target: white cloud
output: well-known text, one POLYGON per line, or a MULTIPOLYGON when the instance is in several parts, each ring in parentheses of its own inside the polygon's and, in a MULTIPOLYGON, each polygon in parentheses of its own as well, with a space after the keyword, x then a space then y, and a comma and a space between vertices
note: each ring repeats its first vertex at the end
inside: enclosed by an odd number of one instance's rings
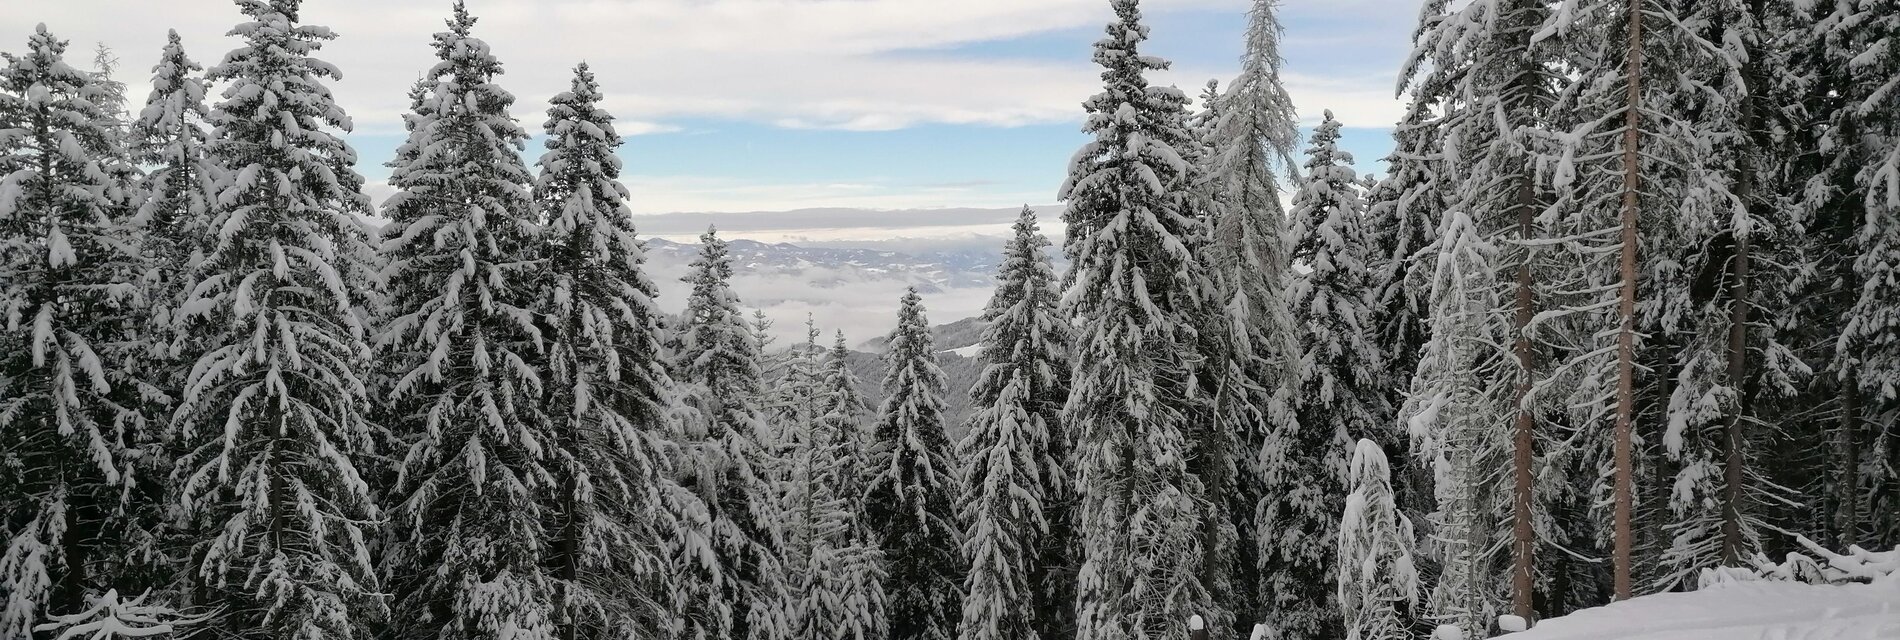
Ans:
MULTIPOLYGON (((770 332, 780 346, 804 338, 803 322, 808 313, 824 333, 821 338, 828 346, 832 330, 843 330, 852 346, 888 333, 895 325, 899 303, 908 286, 920 283, 898 278, 873 278, 861 272, 813 266, 796 274, 764 273, 749 270, 740 264, 730 283, 742 305, 764 311, 773 323, 770 332), (841 280, 845 283, 826 287, 812 286, 813 281, 841 280)), ((989 287, 961 287, 936 290, 924 295, 927 312, 933 323, 941 324, 979 315, 993 292, 989 287)), ((658 304, 669 312, 682 310, 692 287, 680 280, 689 273, 689 266, 683 261, 653 259, 646 265, 656 286, 658 304)))
MULTIPOLYGON (((516 115, 533 128, 546 98, 566 88, 569 67, 585 59, 595 69, 627 135, 670 130, 667 119, 686 117, 738 118, 790 127, 889 130, 927 122, 1003 126, 1078 120, 1081 100, 1100 88, 1095 69, 1080 50, 1069 63, 973 59, 928 53, 930 49, 1103 24, 1110 18, 1108 3, 1096 0, 474 0, 470 9, 483 20, 475 29, 506 64, 501 84, 519 97, 516 115)), ((312 0, 305 3, 303 20, 332 27, 341 36, 318 54, 344 70, 335 94, 363 132, 398 132, 409 84, 434 61, 428 34, 441 30, 448 3, 440 0, 312 0)), ((126 65, 128 80, 142 76, 162 45, 166 26, 178 28, 190 53, 210 65, 236 44, 221 35, 241 18, 230 3, 213 1, 77 0, 0 13, 0 47, 17 48, 37 20, 84 48, 100 40, 114 48, 126 65)), ((1301 104, 1369 103, 1356 84, 1334 80, 1301 84, 1301 104)), ((1149 0, 1143 8, 1152 13, 1199 6, 1243 11, 1243 0, 1149 0)), ((1196 87, 1207 77, 1226 77, 1231 70, 1193 68, 1165 76, 1184 87, 1196 87)))
POLYGON ((1383 128, 1392 126, 1403 118, 1403 103, 1394 98, 1391 76, 1345 77, 1325 77, 1288 73, 1283 76, 1283 83, 1298 109, 1301 123, 1307 125, 1320 123, 1324 110, 1330 109, 1342 124, 1349 127, 1383 128))

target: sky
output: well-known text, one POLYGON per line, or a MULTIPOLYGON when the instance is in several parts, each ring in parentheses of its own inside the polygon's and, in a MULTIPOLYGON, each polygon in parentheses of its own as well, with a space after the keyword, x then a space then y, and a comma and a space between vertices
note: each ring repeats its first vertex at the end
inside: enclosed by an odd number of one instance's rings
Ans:
MULTIPOLYGON (((1113 14, 1106 0, 468 0, 477 36, 487 40, 506 68, 497 83, 518 98, 512 114, 530 131, 540 131, 548 98, 567 87, 573 64, 586 60, 597 75, 627 143, 622 153, 636 214, 776 212, 778 228, 799 228, 799 210, 848 208, 886 210, 861 232, 825 231, 841 240, 897 235, 924 209, 1054 204, 1069 158, 1083 141, 1081 102, 1101 87, 1090 49, 1113 14)), ((1330 108, 1347 127, 1341 146, 1355 154, 1360 172, 1377 172, 1402 106, 1393 96, 1395 72, 1407 50, 1419 0, 1281 0, 1287 85, 1306 125, 1330 108)), ((317 54, 344 72, 333 93, 354 121, 353 143, 373 198, 387 194, 385 163, 401 142, 407 87, 434 62, 429 34, 442 30, 449 0, 305 0, 302 19, 340 34, 317 54)), ((178 30, 191 57, 210 67, 237 43, 225 34, 242 16, 224 0, 0 0, 0 4, 32 3, 33 11, 0 10, 0 52, 21 49, 37 20, 71 43, 76 66, 86 66, 96 42, 113 49, 135 101, 141 101, 168 27, 178 30)), ((1237 72, 1250 0, 1147 0, 1141 5, 1152 35, 1143 52, 1169 59, 1174 68, 1152 79, 1196 95, 1209 78, 1227 81, 1237 72)), ((529 159, 542 153, 539 136, 528 147, 529 159)))

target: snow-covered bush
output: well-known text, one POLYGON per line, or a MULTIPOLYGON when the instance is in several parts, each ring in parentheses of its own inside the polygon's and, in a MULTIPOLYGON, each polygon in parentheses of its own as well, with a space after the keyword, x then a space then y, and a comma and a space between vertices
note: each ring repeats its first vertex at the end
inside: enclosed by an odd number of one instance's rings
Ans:
POLYGON ((1835 553, 1798 534, 1795 539, 1814 556, 1798 552, 1789 552, 1783 562, 1775 563, 1762 553, 1750 559, 1751 567, 1726 567, 1706 569, 1699 574, 1698 588, 1708 588, 1743 582, 1768 581, 1791 581, 1812 584, 1833 584, 1854 583, 1885 584, 1900 587, 1900 548, 1877 553, 1851 544, 1845 553, 1835 553))

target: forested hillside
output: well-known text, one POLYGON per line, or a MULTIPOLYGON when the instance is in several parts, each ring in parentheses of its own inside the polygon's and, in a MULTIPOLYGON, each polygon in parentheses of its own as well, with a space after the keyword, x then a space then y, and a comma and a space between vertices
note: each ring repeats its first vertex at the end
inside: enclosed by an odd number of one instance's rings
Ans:
POLYGON ((618 95, 583 61, 566 68, 515 68, 483 37, 509 27, 447 5, 442 31, 406 35, 434 54, 402 100, 401 142, 379 207, 365 193, 353 122, 331 93, 344 72, 317 56, 341 35, 303 20, 301 0, 235 0, 234 46, 213 64, 172 32, 145 86, 87 67, 47 25, 34 28, 0 68, 0 640, 1473 640, 1646 595, 1730 588, 1735 600, 1663 597, 1653 603, 1727 601, 1841 588, 1870 626, 1889 612, 1861 601, 1891 588, 1900 544, 1900 0, 1424 0, 1398 75, 1404 114, 1381 176, 1354 169, 1353 130, 1327 104, 1294 105, 1278 0, 1252 2, 1238 75, 1193 97, 1158 80, 1170 64, 1137 0, 1119 0, 1091 55, 1100 91, 1082 103, 1081 141, 1056 192, 1059 221, 1025 205, 994 253, 927 256, 890 266, 894 253, 828 249, 852 266, 801 286, 849 290, 866 273, 896 272, 882 336, 761 309, 791 296, 749 296, 734 280, 768 270, 806 275, 818 251, 723 236, 715 225, 696 244, 650 241, 630 205, 618 95), (933 303, 976 288, 987 299, 977 318, 933 303), (530 100, 506 87, 546 74, 566 88, 530 100))

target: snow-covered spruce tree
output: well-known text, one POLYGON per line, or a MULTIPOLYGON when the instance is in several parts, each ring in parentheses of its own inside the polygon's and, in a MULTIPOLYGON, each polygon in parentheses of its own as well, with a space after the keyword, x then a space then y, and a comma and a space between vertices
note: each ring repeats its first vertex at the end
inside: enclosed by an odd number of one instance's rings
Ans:
MULTIPOLYGON (((882 551, 872 542, 860 540, 847 543, 824 542, 815 548, 812 558, 812 572, 800 576, 795 586, 802 595, 792 629, 793 637, 829 640, 872 640, 888 637, 889 621, 883 588, 884 572, 882 551)), ((824 523, 831 528, 848 521, 829 517, 824 523)), ((831 498, 823 502, 840 506, 846 503, 841 499, 831 498)), ((846 514, 841 508, 824 512, 833 516, 846 514)))
MULTIPOLYGON (((1677 160, 1682 148, 1657 144, 1658 115, 1669 91, 1658 91, 1662 53, 1647 46, 1654 37, 1632 41, 1633 22, 1626 2, 1594 2, 1587 13, 1561 12, 1535 35, 1542 42, 1561 42, 1568 55, 1588 55, 1593 61, 1548 115, 1560 146, 1547 173, 1557 197, 1546 244, 1564 259, 1548 277, 1547 314, 1538 324, 1561 327, 1542 336, 1556 337, 1567 356, 1556 362, 1538 392, 1553 389, 1569 410, 1568 423, 1586 426, 1585 433, 1608 433, 1608 438, 1571 438, 1560 454, 1592 461, 1591 498, 1598 542, 1611 557, 1610 596, 1621 598, 1633 594, 1638 564, 1636 546, 1666 546, 1657 527, 1639 527, 1635 508, 1652 506, 1634 476, 1657 461, 1636 453, 1638 443, 1660 438, 1660 430, 1637 433, 1639 428, 1662 420, 1676 368, 1675 351, 1689 314, 1684 269, 1673 226, 1698 226, 1705 209, 1672 196, 1656 204, 1675 209, 1670 220, 1644 215, 1641 192, 1667 192, 1695 162, 1643 162, 1644 158, 1677 160), (1630 77, 1642 79, 1632 96, 1630 77), (1658 372, 1639 381, 1642 369, 1658 372)), ((1644 512, 1645 523, 1663 514, 1644 512)))
POLYGON ((1861 135, 1858 115, 1849 105, 1858 104, 1853 68, 1845 62, 1858 53, 1850 44, 1859 34, 1843 20, 1855 3, 1821 3, 1793 10, 1793 24, 1770 48, 1786 57, 1786 77, 1775 84, 1798 83, 1806 88, 1781 107, 1795 110, 1802 125, 1784 139, 1792 151, 1785 160, 1790 180, 1798 182, 1789 201, 1802 216, 1802 241, 1807 276, 1788 293, 1793 305, 1770 315, 1794 328, 1784 336, 1818 372, 1798 397, 1773 404, 1806 413, 1806 417, 1780 420, 1780 440, 1810 443, 1824 439, 1829 443, 1824 455, 1761 457, 1764 469, 1820 474, 1819 481, 1770 481, 1814 490, 1809 519, 1794 529, 1837 548, 1868 544, 1871 489, 1882 486, 1877 467, 1871 467, 1880 429, 1870 428, 1851 360, 1841 341, 1862 286, 1853 264, 1860 251, 1855 240, 1866 223, 1864 191, 1856 185, 1855 176, 1866 164, 1869 136, 1861 135))
POLYGON ((1553 71, 1565 64, 1555 47, 1533 37, 1552 13, 1551 3, 1538 0, 1455 3, 1433 0, 1422 7, 1413 51, 1401 74, 1415 101, 1426 101, 1438 116, 1437 132, 1442 164, 1437 174, 1445 207, 1463 209, 1500 251, 1491 265, 1514 284, 1510 299, 1516 371, 1498 371, 1489 384, 1512 386, 1517 410, 1510 429, 1512 506, 1510 545, 1514 570, 1510 575, 1513 612, 1529 618, 1533 613, 1535 545, 1550 529, 1538 530, 1538 503, 1550 501, 1536 490, 1539 474, 1536 447, 1540 409, 1532 390, 1542 378, 1542 346, 1549 338, 1529 331, 1538 309, 1545 307, 1538 294, 1544 252, 1533 251, 1547 221, 1539 221, 1550 200, 1537 167, 1550 137, 1548 118, 1553 92, 1566 85, 1553 71), (1496 233, 1507 233, 1518 239, 1507 242, 1496 233))
POLYGON ((1014 235, 1006 246, 996 288, 984 314, 983 373, 972 392, 974 411, 966 436, 957 444, 961 466, 960 513, 965 529, 961 548, 970 568, 965 582, 959 640, 1020 640, 1073 637, 1072 606, 1073 491, 1066 468, 1068 437, 1059 422, 1068 387, 1068 323, 1059 316, 1057 282, 1033 210, 1024 207, 1013 227, 1014 235))
POLYGON ((1359 439, 1348 471, 1350 491, 1339 524, 1337 594, 1348 640, 1404 640, 1413 637, 1405 611, 1416 606, 1420 581, 1412 557, 1414 534, 1412 524, 1395 502, 1386 456, 1377 444, 1369 439, 1359 439))
MULTIPOLYGON (((1402 393, 1404 377, 1415 371, 1419 353, 1430 336, 1426 333, 1431 257, 1422 253, 1433 243, 1439 220, 1445 211, 1442 154, 1443 141, 1430 98, 1413 98, 1394 132, 1395 149, 1386 159, 1388 171, 1369 193, 1366 222, 1377 325, 1374 339, 1395 377, 1394 391, 1402 393)), ((1380 443, 1382 448, 1403 453, 1402 442, 1380 443)), ((1403 481, 1395 479, 1395 491, 1406 492, 1403 481)), ((1402 507, 1413 507, 1403 495, 1398 499, 1402 507)))
POLYGON ((890 624, 886 611, 884 587, 884 554, 874 543, 854 534, 857 516, 846 509, 850 502, 836 492, 836 487, 844 485, 839 474, 846 467, 837 464, 843 444, 814 442, 813 447, 792 452, 797 480, 809 482, 809 493, 803 502, 807 511, 800 522, 809 539, 808 552, 797 572, 788 575, 787 591, 794 596, 788 616, 790 637, 835 640, 871 640, 887 637, 890 624))
MULTIPOLYGON (((860 390, 860 382, 849 364, 850 351, 843 331, 837 331, 833 344, 824 357, 820 390, 822 394, 817 429, 823 436, 841 444, 836 463, 838 467, 838 496, 847 501, 847 513, 862 514, 862 500, 866 469, 865 450, 870 442, 867 425, 870 409, 860 390)), ((856 535, 868 540, 859 518, 856 535)))
POLYGON ((1302 384, 1295 397, 1296 424, 1272 434, 1266 454, 1269 490, 1260 529, 1273 539, 1262 552, 1269 595, 1267 619, 1287 638, 1318 638, 1336 635, 1339 622, 1331 602, 1339 499, 1345 494, 1344 483, 1351 439, 1390 431, 1389 399, 1381 385, 1386 379, 1369 329, 1374 318, 1365 253, 1364 206, 1348 154, 1337 147, 1340 125, 1329 110, 1313 134, 1305 178, 1293 200, 1291 219, 1292 260, 1311 269, 1293 279, 1288 295, 1298 325, 1302 384))
POLYGON ((1427 250, 1433 265, 1429 301, 1430 334, 1400 416, 1409 434, 1416 462, 1433 471, 1436 507, 1430 517, 1440 572, 1430 594, 1425 618, 1437 624, 1456 626, 1462 633, 1455 638, 1484 638, 1499 608, 1505 567, 1499 559, 1499 540, 1505 539, 1510 496, 1503 481, 1513 411, 1509 386, 1495 383, 1510 376, 1508 308, 1495 266, 1496 250, 1467 213, 1453 208, 1445 213, 1435 245, 1427 250))
POLYGON ((886 571, 883 582, 890 637, 894 640, 949 640, 956 637, 963 579, 968 566, 958 548, 963 531, 955 506, 959 493, 956 461, 944 425, 944 375, 938 366, 921 298, 913 288, 902 298, 897 326, 889 336, 885 359, 888 372, 882 384, 885 398, 878 410, 866 456, 866 481, 863 517, 883 554, 886 571))
MULTIPOLYGON (((1858 389, 1859 413, 1875 425, 1883 416, 1889 425, 1900 408, 1900 92, 1894 89, 1900 81, 1900 17, 1887 2, 1842 3, 1836 58, 1846 60, 1852 73, 1847 105, 1860 131, 1865 159, 1854 179, 1864 201, 1863 225, 1855 239, 1854 271, 1861 286, 1839 345, 1844 360, 1843 377, 1858 389)), ((1895 479, 1893 469, 1900 469, 1900 439, 1891 426, 1874 439, 1875 449, 1867 453, 1867 486, 1877 488, 1867 497, 1868 529, 1888 546, 1900 542, 1900 479, 1895 479)))
MULTIPOLYGON (((821 412, 820 401, 823 395, 819 390, 822 381, 821 360, 823 350, 817 343, 819 332, 812 317, 807 314, 805 340, 792 346, 783 353, 772 359, 776 361, 776 375, 766 376, 768 389, 763 403, 772 428, 772 445, 775 449, 774 458, 797 446, 800 439, 808 439, 821 412)), ((764 337, 768 325, 756 327, 760 336, 764 337)))
MULTIPOLYGON (((1389 374, 1388 392, 1394 405, 1402 404, 1406 386, 1429 337, 1427 330, 1432 257, 1427 251, 1435 239, 1438 223, 1446 207, 1442 140, 1429 91, 1418 91, 1408 106, 1407 114, 1394 131, 1395 150, 1386 157, 1387 174, 1369 190, 1366 223, 1376 322, 1374 339, 1389 374)), ((1409 517, 1422 520, 1434 501, 1428 475, 1421 465, 1403 464, 1395 468, 1392 482, 1397 505, 1409 517)), ((1373 435, 1396 460, 1410 460, 1409 439, 1401 428, 1373 435)))
POLYGON ((835 511, 846 516, 846 529, 841 532, 827 531, 825 539, 830 547, 820 546, 813 554, 813 563, 819 567, 802 589, 808 595, 799 607, 811 625, 830 624, 826 629, 799 628, 798 636, 862 640, 885 637, 889 627, 884 588, 885 566, 879 536, 868 527, 863 504, 867 480, 869 437, 866 424, 871 412, 860 391, 860 383, 849 365, 850 353, 844 333, 838 331, 822 362, 819 411, 813 441, 826 444, 814 466, 821 470, 819 482, 828 485, 839 504, 835 511))
POLYGON ((1206 489, 1188 467, 1190 419, 1202 402, 1193 389, 1198 316, 1209 280, 1199 257, 1189 246, 1202 231, 1190 207, 1193 172, 1180 150, 1193 143, 1182 125, 1185 97, 1177 89, 1150 86, 1145 75, 1168 64, 1138 51, 1147 33, 1135 0, 1114 0, 1115 19, 1095 46, 1094 60, 1103 67, 1104 90, 1086 101, 1086 131, 1094 138, 1075 154, 1060 196, 1067 202, 1065 250, 1071 262, 1063 307, 1080 331, 1074 338, 1072 389, 1060 422, 1073 428, 1072 470, 1078 493, 1076 524, 1084 557, 1077 578, 1077 636, 1083 638, 1185 638, 1184 614, 1211 611, 1211 599, 1201 583, 1206 489))
MULTIPOLYGON (((206 89, 201 66, 186 55, 176 32, 172 32, 153 71, 151 92, 136 119, 127 126, 129 162, 149 168, 135 188, 135 214, 129 222, 142 263, 142 334, 152 338, 133 340, 128 357, 139 363, 147 412, 155 416, 168 412, 182 390, 192 363, 176 356, 180 345, 164 338, 171 332, 172 314, 183 300, 206 235, 215 172, 207 153, 209 111, 204 102, 206 89)), ((150 453, 140 456, 151 465, 134 497, 137 506, 128 515, 146 523, 132 527, 159 535, 140 542, 139 557, 153 584, 175 584, 184 559, 178 551, 190 545, 177 527, 161 526, 173 488, 167 482, 173 462, 184 451, 155 428, 137 445, 150 453)), ((165 594, 152 599, 178 605, 181 599, 165 594)))
POLYGON ((781 595, 792 635, 799 638, 868 640, 885 636, 882 552, 861 533, 855 502, 844 493, 860 485, 853 476, 859 468, 854 459, 862 445, 857 422, 826 422, 824 408, 829 401, 821 359, 828 353, 816 345, 817 329, 808 318, 806 342, 794 348, 783 385, 795 387, 810 399, 786 398, 779 406, 788 410, 780 427, 780 489, 786 586, 781 595))
POLYGON ((1811 370, 1786 342, 1791 292, 1813 271, 1805 256, 1804 213, 1794 209, 1787 159, 1800 152, 1774 132, 1800 128, 1771 106, 1795 101, 1808 89, 1787 87, 1788 53, 1774 42, 1777 34, 1794 30, 1789 7, 1735 2, 1692 7, 1685 20, 1698 29, 1677 39, 1689 42, 1720 42, 1718 52, 1685 47, 1684 74, 1705 81, 1710 90, 1674 100, 1680 105, 1662 117, 1693 119, 1691 181, 1681 187, 1691 213, 1703 208, 1706 217, 1676 216, 1677 221, 1707 225, 1683 229, 1680 237, 1698 284, 1690 288, 1693 330, 1676 359, 1684 365, 1676 382, 1663 442, 1669 452, 1689 462, 1675 480, 1671 506, 1679 517, 1671 526, 1675 544, 1663 557, 1684 583, 1701 568, 1733 566, 1763 550, 1772 529, 1776 498, 1786 498, 1755 455, 1783 430, 1777 423, 1797 421, 1794 409, 1785 402, 1806 387, 1811 370), (1702 122, 1703 117, 1726 113, 1718 123, 1702 122), (1708 191, 1716 197, 1705 205, 1696 200, 1708 191), (1719 466, 1720 477, 1707 473, 1719 466))
POLYGON ((0 638, 29 637, 38 619, 82 610, 86 597, 118 584, 119 556, 126 542, 139 536, 121 517, 141 469, 127 450, 147 437, 136 380, 118 343, 134 335, 136 259, 122 224, 129 215, 125 194, 105 166, 118 143, 109 114, 98 105, 100 86, 63 60, 67 45, 39 25, 22 55, 8 55, 0 77, 0 320, 0 471, 0 569, 0 638))
POLYGON ((180 507, 198 543, 190 553, 200 606, 223 609, 222 617, 206 624, 222 636, 237 638, 360 638, 387 615, 367 542, 381 514, 358 462, 369 445, 365 375, 371 355, 360 310, 370 283, 351 263, 368 253, 366 232, 356 216, 368 210, 352 149, 334 132, 351 124, 322 82, 339 76, 336 68, 309 56, 334 34, 325 27, 297 24, 297 0, 246 0, 237 4, 250 19, 232 29, 245 42, 208 73, 208 81, 230 83, 211 115, 214 132, 207 150, 218 170, 204 253, 174 323, 186 360, 194 362, 172 421, 172 436, 190 449, 178 462, 180 507))
POLYGON ((1282 33, 1275 1, 1257 0, 1251 12, 1241 73, 1216 103, 1205 178, 1213 187, 1211 243, 1208 264, 1215 286, 1213 305, 1225 314, 1224 332, 1212 337, 1220 346, 1203 384, 1212 384, 1219 433, 1230 443, 1204 445, 1209 454, 1231 454, 1233 486, 1223 491, 1209 490, 1210 499, 1224 500, 1238 545, 1230 562, 1229 601, 1237 632, 1267 619, 1263 556, 1272 537, 1261 533, 1259 517, 1272 490, 1268 443, 1273 434, 1294 429, 1297 421, 1291 405, 1299 384, 1299 335, 1287 300, 1290 272, 1279 172, 1295 173, 1296 114, 1279 78, 1282 61, 1278 49, 1282 33))
POLYGON ((776 609, 784 583, 778 556, 784 542, 779 538, 768 435, 760 406, 763 395, 758 340, 729 285, 733 270, 726 243, 711 229, 701 236, 702 246, 685 281, 691 284, 674 369, 689 408, 687 459, 681 462, 682 483, 695 492, 708 508, 714 554, 697 568, 711 575, 693 575, 697 588, 677 590, 673 607, 683 626, 674 634, 680 639, 742 638, 753 640, 785 637, 789 632, 782 609, 776 609))
MULTIPOLYGON (((1190 472, 1199 479, 1210 499, 1202 516, 1201 542, 1204 558, 1200 568, 1201 587, 1215 599, 1207 611, 1199 613, 1204 624, 1219 629, 1242 626, 1259 608, 1255 603, 1254 541, 1239 531, 1251 528, 1254 500, 1240 481, 1240 468, 1250 459, 1238 433, 1259 425, 1248 419, 1260 413, 1246 401, 1250 390, 1240 362, 1248 356, 1245 345, 1236 342, 1244 325, 1229 316, 1229 306, 1238 294, 1227 292, 1229 279, 1214 270, 1212 257, 1203 259, 1210 270, 1197 294, 1195 313, 1197 375, 1195 392, 1201 401, 1189 418, 1190 472)), ((1191 139, 1178 150, 1192 171, 1185 209, 1197 218, 1196 233, 1184 240, 1194 254, 1210 257, 1222 196, 1214 165, 1221 144, 1218 128, 1224 109, 1217 80, 1210 80, 1200 96, 1201 108, 1185 119, 1191 139)))
POLYGON ((153 71, 153 88, 136 121, 131 124, 131 147, 134 161, 150 168, 139 187, 143 195, 135 220, 148 270, 143 282, 154 312, 153 324, 162 327, 169 324, 169 314, 185 293, 182 289, 190 274, 193 253, 208 230, 204 227, 210 211, 210 188, 215 176, 206 152, 208 111, 204 103, 206 90, 201 66, 186 55, 178 34, 173 30, 153 71))
POLYGON ((112 185, 123 192, 135 208, 139 195, 137 187, 142 178, 140 168, 133 159, 129 136, 133 117, 128 111, 128 85, 117 77, 121 62, 111 49, 102 42, 94 45, 91 71, 86 72, 92 79, 92 84, 96 87, 92 101, 100 110, 105 119, 110 142, 104 149, 106 154, 95 159, 107 174, 112 185))
POLYGON ((541 404, 543 338, 532 314, 538 289, 532 268, 540 253, 528 172, 520 156, 528 135, 507 113, 515 98, 493 82, 503 69, 484 41, 470 35, 476 20, 458 0, 446 30, 433 36, 438 62, 431 70, 430 114, 409 135, 406 161, 392 168, 390 185, 398 190, 382 206, 389 219, 381 249, 389 297, 375 337, 385 375, 392 379, 386 400, 396 436, 406 447, 389 500, 394 538, 384 560, 386 581, 394 591, 394 622, 400 635, 492 638, 518 633, 524 638, 554 638, 556 579, 542 562, 554 549, 559 497, 574 489, 555 483, 561 439, 541 404))
MULTIPOLYGON (((817 328, 813 319, 807 315, 805 339, 776 357, 766 356, 777 363, 777 376, 766 376, 762 407, 771 433, 767 455, 778 463, 770 467, 772 475, 768 480, 779 516, 772 524, 783 541, 781 556, 787 580, 801 580, 808 571, 820 537, 819 530, 826 527, 831 496, 816 485, 818 470, 813 467, 819 454, 815 416, 820 398, 818 390, 817 328)), ((785 589, 773 594, 782 600, 771 605, 776 610, 790 612, 796 618, 797 603, 806 595, 795 589, 785 589)), ((754 321, 755 335, 763 340, 770 323, 754 321)))
MULTIPOLYGON (((1558 11, 1535 38, 1562 44, 1571 59, 1582 60, 1575 85, 1550 112, 1561 146, 1546 169, 1557 194, 1547 245, 1567 260, 1548 280, 1551 299, 1537 325, 1564 327, 1558 346, 1566 355, 1539 389, 1564 388, 1569 425, 1611 425, 1611 440, 1573 437, 1547 455, 1578 460, 1577 483, 1589 485, 1587 497, 1614 565, 1610 589, 1616 598, 1634 594, 1638 578, 1645 589, 1668 588, 1718 559, 1722 546, 1715 534, 1730 493, 1718 486, 1760 485, 1725 479, 1724 451, 1729 430, 1723 416, 1740 418, 1745 388, 1760 382, 1789 391, 1790 364, 1806 369, 1769 331, 1755 331, 1737 299, 1748 298, 1748 236, 1767 232, 1760 216, 1782 218, 1769 178, 1754 150, 1770 128, 1747 94, 1771 86, 1748 79, 1753 65, 1774 64, 1774 56, 1746 54, 1760 36, 1741 3, 1695 4, 1598 0, 1558 11), (1660 463, 1658 509, 1645 517, 1668 522, 1650 535, 1634 515, 1645 489, 1632 476, 1660 463), (1765 377, 1739 381, 1748 342, 1765 356, 1765 377), (1641 537, 1653 539, 1659 558, 1647 561, 1634 558, 1641 537), (1658 442, 1669 459, 1648 461, 1635 448, 1658 442), (1667 427, 1636 435, 1648 423, 1667 427), (1638 577, 1649 565, 1663 570, 1638 577)), ((1745 539, 1749 517, 1734 519, 1745 539)), ((1554 603, 1573 599, 1553 593, 1554 603)))
MULTIPOLYGON (((1869 453, 1874 452, 1878 430, 1869 428, 1849 362, 1841 357, 1840 340, 1862 283, 1852 268, 1859 251, 1855 239, 1865 223, 1863 191, 1854 186, 1854 176, 1864 165, 1865 140, 1849 104, 1858 101, 1848 95, 1852 71, 1835 46, 1843 40, 1832 23, 1842 5, 1825 4, 1772 11, 1777 23, 1763 46, 1776 60, 1768 98, 1776 107, 1765 122, 1791 121, 1797 126, 1786 135, 1772 138, 1782 172, 1770 175, 1769 190, 1785 195, 1781 203, 1802 222, 1796 234, 1784 233, 1782 242, 1796 241, 1802 266, 1791 270, 1798 278, 1782 285, 1787 306, 1769 313, 1753 312, 1754 320, 1772 326, 1778 340, 1794 349, 1816 373, 1792 398, 1762 398, 1758 405, 1774 428, 1754 428, 1753 435, 1770 439, 1755 441, 1753 467, 1762 473, 1756 480, 1799 489, 1798 504, 1771 504, 1765 512, 1770 523, 1836 547, 1878 544, 1868 537, 1868 505, 1869 453), (1764 446, 1777 450, 1787 442, 1823 442, 1829 446, 1808 448, 1815 456, 1760 456, 1764 446)), ((1770 534, 1764 554, 1781 554, 1790 537, 1770 534)), ((1779 247, 1751 242, 1752 254, 1779 247)))
POLYGON ((92 61, 93 71, 87 72, 98 89, 97 97, 93 102, 102 110, 102 114, 112 122, 115 130, 120 130, 127 126, 132 118, 128 110, 128 84, 117 79, 117 72, 121 65, 120 59, 102 41, 94 44, 92 61))
POLYGON ((676 392, 662 350, 661 312, 654 303, 655 287, 644 271, 644 250, 627 207, 628 191, 618 181, 621 163, 615 152, 622 145, 593 74, 585 63, 576 67, 570 89, 553 97, 544 128, 548 141, 533 192, 546 228, 545 263, 539 268, 549 285, 536 306, 548 323, 545 383, 547 412, 554 425, 553 460, 559 479, 559 525, 548 557, 557 581, 556 622, 564 638, 604 638, 632 629, 657 629, 670 614, 663 608, 675 578, 665 563, 669 557, 697 557, 709 550, 694 523, 677 519, 668 505, 697 503, 672 477, 671 440, 677 431, 676 392))

